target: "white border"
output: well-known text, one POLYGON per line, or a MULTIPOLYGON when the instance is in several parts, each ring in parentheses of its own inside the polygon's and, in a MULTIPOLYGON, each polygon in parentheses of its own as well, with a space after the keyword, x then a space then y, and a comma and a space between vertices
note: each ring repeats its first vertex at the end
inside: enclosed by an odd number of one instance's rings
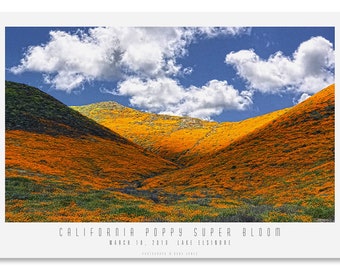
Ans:
MULTIPOLYGON (((5 195, 5 181, 0 181, 0 257, 5 258, 151 258, 282 258, 339 258, 340 229, 338 217, 334 223, 188 223, 4 223, 5 195), (176 246, 177 240, 182 238, 177 237, 175 242, 173 237, 165 236, 170 241, 174 242, 174 246, 160 247, 153 247, 149 245, 142 248, 134 246, 108 246, 108 238, 98 237, 59 237, 58 232, 60 227, 65 228, 70 227, 79 229, 86 228, 88 232, 92 226, 95 230, 108 227, 120 229, 134 227, 135 231, 134 239, 144 239, 150 243, 155 237, 144 237, 146 227, 170 230, 173 226, 177 230, 182 227, 184 234, 183 240, 191 239, 194 227, 214 228, 216 232, 219 227, 232 229, 231 246, 223 247, 200 247, 176 246), (281 231, 281 237, 242 237, 243 227, 248 230, 261 228, 265 231, 268 227, 272 229, 279 227, 281 231), (148 252, 160 252, 160 256, 152 255, 148 252), (175 257, 166 252, 177 252, 175 257), (186 252, 197 254, 193 256, 186 252)), ((1 13, 0 18, 1 27, 0 31, 1 41, 0 48, 1 52, 0 61, 1 70, 0 79, 4 88, 5 49, 4 44, 5 35, 4 26, 109 26, 113 25, 126 26, 291 26, 336 26, 335 44, 339 43, 339 13, 99 13, 1 13)), ((1 119, 1 142, 4 146, 4 127, 5 95, 3 90, 0 101, 1 119)), ((5 154, 3 146, 1 152, 1 166, 5 168, 5 154)), ((340 214, 338 205, 339 195, 336 191, 336 218, 340 214)), ((1 179, 5 180, 5 172, 1 169, 1 179)), ((336 172, 336 188, 339 181, 336 172)), ((336 53, 336 64, 340 58, 336 53)), ((336 154, 338 149, 338 144, 336 140, 336 154)))
POLYGON ((339 11, 339 7, 334 4, 334 0, 314 0, 304 1, 288 0, 282 1, 260 0, 255 1, 251 0, 225 1, 217 0, 197 0, 193 1, 173 0, 169 1, 145 0, 132 0, 116 1, 98 0, 94 1, 88 0, 77 1, 59 0, 57 4, 52 4, 48 1, 44 0, 12 0, 1 3, 0 12, 332 12, 339 11))

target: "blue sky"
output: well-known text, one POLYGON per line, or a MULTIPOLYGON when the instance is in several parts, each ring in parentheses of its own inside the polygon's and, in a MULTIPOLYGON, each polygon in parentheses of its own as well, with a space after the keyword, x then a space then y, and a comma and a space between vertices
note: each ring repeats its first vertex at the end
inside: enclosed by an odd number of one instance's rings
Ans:
POLYGON ((334 82, 334 27, 272 27, 162 28, 143 28, 71 27, 6 27, 6 80, 24 83, 37 87, 55 97, 67 105, 82 105, 102 101, 113 100, 127 106, 146 111, 176 115, 185 115, 218 121, 238 121, 297 104, 334 82))

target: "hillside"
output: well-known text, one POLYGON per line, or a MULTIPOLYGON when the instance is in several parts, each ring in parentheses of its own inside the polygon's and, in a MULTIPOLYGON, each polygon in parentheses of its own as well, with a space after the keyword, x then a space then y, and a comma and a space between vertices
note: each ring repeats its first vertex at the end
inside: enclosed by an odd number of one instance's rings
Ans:
POLYGON ((126 107, 114 102, 102 102, 99 103, 81 106, 73 106, 72 108, 113 131, 118 133, 139 145, 167 159, 182 165, 189 165, 199 161, 201 157, 207 154, 217 152, 230 144, 237 139, 253 131, 285 113, 288 109, 281 110, 257 117, 238 122, 221 123, 205 121, 198 119, 187 117, 180 117, 154 114, 142 112, 126 107))
POLYGON ((166 192, 170 193, 180 190, 179 195, 183 199, 177 203, 189 208, 201 204, 205 205, 195 217, 200 220, 219 221, 299 221, 334 220, 334 117, 334 85, 331 85, 262 127, 232 143, 227 147, 212 155, 203 157, 200 162, 190 167, 147 180, 143 189, 161 189, 166 192))
MULTIPOLYGON (((114 219, 114 211, 119 212, 119 216, 125 213, 122 207, 126 205, 126 194, 124 189, 132 184, 138 186, 146 178, 177 168, 174 164, 159 157, 147 151, 115 133, 74 111, 38 89, 24 85, 6 81, 6 221, 38 221, 81 220, 86 219, 91 220, 104 219, 94 212, 95 205, 107 204, 114 208, 102 209, 108 216, 114 219), (64 211, 70 207, 70 212, 64 211)), ((153 194, 146 193, 146 197, 153 194)))
POLYGON ((45 134, 57 136, 58 135, 72 137, 79 137, 83 135, 91 135, 109 139, 117 140, 126 143, 130 142, 115 133, 101 126, 94 121, 69 108, 49 95, 36 88, 27 85, 6 81, 5 87, 6 109, 5 116, 6 130, 22 130, 41 134, 45 134))
POLYGON ((210 222, 334 222, 334 200, 335 112, 334 85, 329 86, 305 101, 291 108, 235 123, 220 123, 204 121, 187 117, 177 117, 140 112, 112 102, 106 102, 69 108, 38 89, 19 84, 6 82, 6 221, 83 221, 107 222, 124 221, 210 222))

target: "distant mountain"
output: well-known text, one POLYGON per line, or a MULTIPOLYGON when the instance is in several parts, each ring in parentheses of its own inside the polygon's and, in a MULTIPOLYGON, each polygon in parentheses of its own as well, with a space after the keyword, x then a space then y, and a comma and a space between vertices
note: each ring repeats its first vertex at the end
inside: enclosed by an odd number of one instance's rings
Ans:
POLYGON ((102 102, 99 103, 81 106, 72 106, 73 109, 90 118, 113 131, 118 133, 139 145, 167 159, 182 165, 192 164, 199 161, 202 156, 210 153, 214 153, 232 143, 237 139, 253 131, 285 113, 288 109, 281 110, 257 117, 238 122, 231 122, 221 123, 205 121, 195 118, 160 115, 138 111, 121 105, 115 102, 102 102))

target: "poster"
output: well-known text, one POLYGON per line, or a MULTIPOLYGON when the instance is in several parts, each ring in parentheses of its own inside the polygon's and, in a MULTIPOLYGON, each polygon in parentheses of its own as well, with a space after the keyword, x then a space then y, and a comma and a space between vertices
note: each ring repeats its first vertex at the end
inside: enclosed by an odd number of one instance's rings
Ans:
POLYGON ((336 244, 339 239, 335 160, 335 74, 337 27, 336 14, 241 14, 233 13, 205 14, 109 14, 8 14, 1 15, 3 84, 2 108, 3 130, 1 201, 1 257, 10 258, 339 258, 336 244))

